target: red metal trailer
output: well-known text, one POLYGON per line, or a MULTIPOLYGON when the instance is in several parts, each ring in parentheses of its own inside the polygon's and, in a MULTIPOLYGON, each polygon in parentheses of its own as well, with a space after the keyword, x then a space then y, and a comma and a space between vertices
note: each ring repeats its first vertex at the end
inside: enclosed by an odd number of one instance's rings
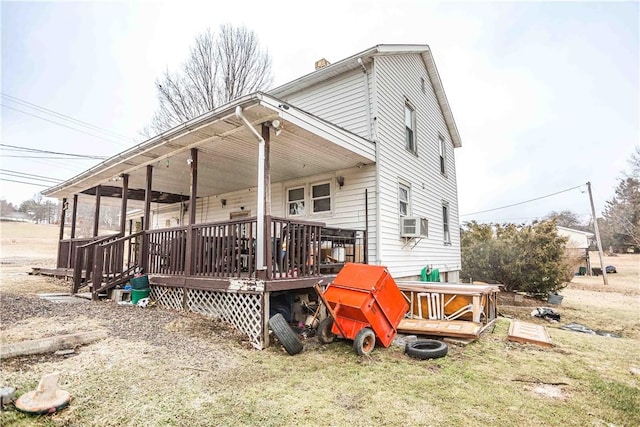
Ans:
POLYGON ((409 305, 385 266, 347 263, 339 273, 333 282, 328 285, 324 292, 316 284, 316 290, 331 316, 322 321, 318 328, 318 336, 321 342, 325 343, 332 342, 336 335, 353 340, 356 353, 360 355, 368 355, 373 349, 377 339, 384 347, 388 347, 395 337, 397 326, 409 309, 409 305))

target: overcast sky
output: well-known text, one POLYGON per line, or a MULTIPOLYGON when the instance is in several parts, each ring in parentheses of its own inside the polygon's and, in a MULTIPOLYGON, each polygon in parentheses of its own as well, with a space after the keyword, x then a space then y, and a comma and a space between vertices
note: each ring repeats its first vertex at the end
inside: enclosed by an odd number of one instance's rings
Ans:
MULTIPOLYGON (((184 60, 195 35, 208 27, 215 29, 225 22, 254 30, 272 57, 276 86, 313 71, 313 63, 322 57, 334 62, 380 43, 430 44, 462 139, 462 148, 456 150, 456 159, 461 220, 524 222, 554 210, 569 209, 586 218, 590 211, 585 186, 533 203, 477 215, 463 215, 544 196, 591 181, 598 212, 610 197, 640 135, 639 2, 510 3, 394 1, 342 1, 336 2, 186 2, 4 2, 0 3, 2 48, 2 144, 55 151, 110 156, 134 143, 124 137, 139 141, 139 132, 149 121, 157 104, 154 81, 166 69, 175 70, 184 60), (114 132, 110 134, 82 127, 93 136, 58 125, 81 127, 20 102, 24 101, 114 132)), ((6 181, 25 180, 26 173, 65 180, 93 165, 96 161, 19 158, 5 148, 2 152, 2 176, 0 197, 17 204, 43 188, 6 181)))

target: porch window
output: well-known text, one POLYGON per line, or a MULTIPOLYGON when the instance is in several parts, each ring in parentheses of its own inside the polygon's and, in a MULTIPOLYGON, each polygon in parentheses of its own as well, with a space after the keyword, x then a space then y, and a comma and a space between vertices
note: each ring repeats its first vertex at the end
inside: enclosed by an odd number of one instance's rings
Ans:
POLYGON ((449 216, 449 206, 447 202, 443 202, 442 209, 443 221, 443 225, 444 243, 448 245, 449 244, 451 243, 450 237, 449 216))
POLYGON ((446 142, 444 137, 440 134, 439 135, 438 139, 439 151, 440 171, 442 175, 447 175, 446 170, 446 142))
POLYGON ((400 183, 399 186, 399 211, 400 217, 404 217, 409 215, 410 209, 410 186, 400 183))
POLYGON ((327 212, 331 210, 331 190, 330 183, 325 183, 312 185, 312 193, 311 191, 312 199, 313 213, 327 212))
POLYGON ((415 109, 407 102, 405 105, 405 148, 409 151, 415 154, 417 153, 416 142, 416 135, 415 130, 416 126, 415 115, 415 109))
POLYGON ((288 190, 288 213, 290 216, 301 215, 305 215, 305 187, 296 187, 288 190))

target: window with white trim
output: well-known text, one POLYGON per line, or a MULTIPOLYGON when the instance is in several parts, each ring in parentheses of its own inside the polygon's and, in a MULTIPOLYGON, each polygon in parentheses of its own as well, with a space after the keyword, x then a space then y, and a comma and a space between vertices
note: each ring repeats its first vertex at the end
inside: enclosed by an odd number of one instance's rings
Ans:
POLYGON ((312 212, 315 213, 327 212, 331 211, 331 186, 329 182, 321 183, 315 184, 311 186, 311 200, 312 212))
POLYGON ((446 168, 446 141, 444 137, 440 133, 438 137, 439 152, 440 170, 441 174, 446 176, 447 175, 446 168))
POLYGON ((416 134, 416 128, 415 109, 406 101, 404 110, 405 126, 405 148, 409 151, 415 154, 417 153, 416 134))
POLYGON ((443 239, 445 244, 449 244, 451 243, 450 236, 450 232, 449 209, 449 205, 447 202, 443 202, 442 206, 443 226, 443 239))
POLYGON ((398 191, 399 213, 400 217, 409 216, 411 211, 410 206, 410 188, 407 184, 399 183, 398 191))
POLYGON ((301 187, 291 188, 287 190, 288 216, 305 215, 305 188, 304 186, 301 187))

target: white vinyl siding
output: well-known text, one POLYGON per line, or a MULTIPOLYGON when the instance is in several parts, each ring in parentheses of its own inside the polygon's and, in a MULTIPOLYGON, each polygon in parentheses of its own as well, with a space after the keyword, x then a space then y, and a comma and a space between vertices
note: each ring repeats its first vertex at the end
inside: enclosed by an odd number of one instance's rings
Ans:
MULTIPOLYGON (((366 80, 362 70, 358 69, 349 72, 344 75, 330 79, 299 92, 288 95, 283 100, 289 102, 297 107, 358 135, 365 138, 369 138, 369 128, 367 114, 367 97, 365 89, 366 80)), ((279 97, 278 92, 272 92, 274 96, 279 97)))
POLYGON ((371 113, 377 118, 375 132, 377 141, 385 142, 378 145, 379 161, 381 234, 379 263, 388 267, 394 278, 406 278, 419 276, 421 269, 428 264, 443 272, 448 271, 450 280, 457 280, 457 272, 461 267, 457 188, 453 146, 443 115, 438 103, 423 62, 418 54, 379 56, 375 58, 374 67, 376 98, 374 102, 375 110, 371 113), (399 239, 398 202, 398 175, 401 170, 411 188, 411 216, 428 218, 431 228, 429 235, 412 248, 408 245, 403 248, 403 241, 399 239), (411 155, 405 148, 405 126, 404 105, 408 98, 416 112, 416 132, 422 142, 417 145, 417 156, 411 155), (444 245, 444 230, 442 207, 442 200, 448 201, 450 245, 444 245), (443 180, 441 175, 439 135, 445 138, 445 168, 448 179, 443 180))

